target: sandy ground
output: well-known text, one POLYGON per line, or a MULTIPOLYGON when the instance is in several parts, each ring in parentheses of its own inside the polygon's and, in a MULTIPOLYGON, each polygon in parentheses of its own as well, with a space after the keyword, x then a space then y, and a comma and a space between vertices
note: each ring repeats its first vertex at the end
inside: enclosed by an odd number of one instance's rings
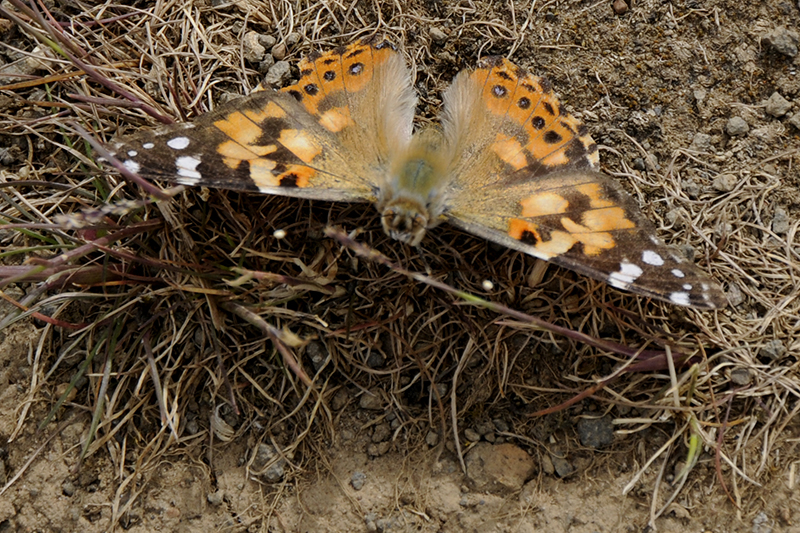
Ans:
MULTIPOLYGON (((415 66, 423 121, 436 114, 442 85, 481 56, 498 53, 550 79, 566 107, 585 122, 600 145, 604 170, 618 174, 668 241, 694 248, 698 260, 724 282, 733 306, 717 315, 642 306, 634 296, 613 303, 717 357, 728 386, 699 391, 697 402, 712 405, 719 418, 703 426, 699 461, 664 513, 651 524, 651 514, 666 504, 687 454, 690 419, 663 412, 655 423, 643 404, 670 382, 663 372, 625 381, 612 395, 598 394, 561 412, 532 420, 526 414, 558 403, 611 372, 616 361, 545 335, 527 343, 530 329, 508 330, 490 313, 484 315, 397 277, 384 286, 378 275, 343 262, 339 274, 360 283, 353 299, 386 300, 386 308, 366 307, 365 314, 387 325, 372 337, 330 337, 299 349, 301 363, 312 373, 318 356, 344 349, 355 358, 329 364, 319 403, 310 402, 273 356, 272 347, 240 324, 219 339, 229 353, 227 368, 243 372, 232 382, 243 412, 224 411, 228 385, 214 376, 217 362, 207 340, 211 317, 187 335, 185 355, 159 361, 164 383, 181 382, 184 395, 168 395, 169 407, 182 415, 176 432, 162 425, 146 366, 126 360, 112 379, 130 379, 122 398, 108 396, 102 434, 83 461, 80 454, 92 426, 93 400, 104 368, 94 366, 49 426, 37 430, 87 354, 64 351, 74 333, 28 318, 0 330, 0 495, 0 532, 11 531, 392 531, 553 532, 642 531, 800 531, 800 491, 795 477, 800 458, 798 307, 797 224, 800 205, 800 83, 796 36, 781 30, 800 21, 799 6, 787 1, 636 2, 623 10, 619 2, 459 2, 447 0, 385 4, 320 5, 199 2, 165 6, 159 15, 180 25, 192 20, 223 23, 207 56, 234 71, 246 64, 250 76, 211 77, 214 101, 255 86, 280 56, 294 66, 302 54, 349 42, 366 27, 381 24, 415 66), (515 444, 530 471, 524 478, 502 489, 482 487, 474 474, 466 476, 451 434, 450 403, 436 404, 436 395, 415 390, 390 370, 407 355, 396 347, 413 345, 417 361, 470 348, 453 330, 486 331, 485 343, 503 347, 467 366, 458 393, 470 400, 458 408, 462 453, 480 442, 515 444), (390 302, 407 290, 449 326, 431 333, 422 320, 395 327, 390 302), (596 448, 583 444, 579 419, 617 420, 612 443, 596 448), (253 30, 268 44, 296 33, 284 50, 263 49, 255 62, 240 59, 255 47, 241 42, 253 30), (270 450, 286 453, 277 470, 258 474, 270 450), (723 448, 736 465, 720 460, 715 444, 726 422, 723 448), (454 341, 446 351, 433 340, 440 331, 454 341), (751 391, 726 403, 723 391, 751 391), (777 92, 789 103, 787 107, 769 97, 777 92), (398 345, 396 338, 410 335, 415 341, 398 345)), ((49 146, 20 125, 33 101, 47 97, 21 88, 0 92, 7 135, 1 135, 3 182, 23 178, 22 168, 70 168, 63 153, 49 160, 49 146)), ((278 198, 249 200, 212 193, 210 203, 233 213, 244 209, 301 220, 294 228, 324 244, 318 223, 335 211, 335 219, 378 229, 377 217, 366 208, 342 208, 278 198)), ((535 262, 514 256, 497 266, 501 302, 580 329, 595 313, 560 314, 543 300, 534 300, 527 282, 535 262)), ((292 328, 345 316, 314 294, 307 307, 287 305, 296 316, 292 328)), ((637 346, 642 321, 610 318, 594 331, 637 346)), ((55 300, 46 309, 68 321, 81 322, 91 303, 79 301, 63 311, 55 300)), ((13 46, 30 53, 37 42, 7 24, 1 28, 13 46)), ((444 236, 480 258, 487 245, 478 239, 444 236)), ((447 280, 471 291, 482 279, 469 273, 447 280)), ((195 306, 164 328, 202 321, 195 306)), ((71 3, 52 9, 59 21, 85 9, 71 3)), ((455 364, 446 357, 428 367, 450 377, 455 364)), ((3 59, 17 69, 23 56, 6 46, 3 59)), ((19 300, 30 284, 6 286, 9 297, 19 300)), ((128 133, 151 122, 120 117, 128 133)), ((193 215, 202 208, 192 199, 176 203, 193 215)), ((512 475, 520 469, 506 463, 494 475, 512 475)), ((15 234, 4 230, 2 246, 11 246, 15 234)), ((158 27, 140 40, 158 42, 158 27)), ((139 84, 140 89, 157 93, 160 85, 139 84)), ((561 287, 584 282, 566 275, 561 287)), ((201 98, 190 106, 193 112, 210 102, 201 98)), ((289 322, 289 311, 269 316, 289 322)), ((250 223, 233 215, 230 225, 250 223)), ((4 84, 26 78, 6 76, 4 84)))

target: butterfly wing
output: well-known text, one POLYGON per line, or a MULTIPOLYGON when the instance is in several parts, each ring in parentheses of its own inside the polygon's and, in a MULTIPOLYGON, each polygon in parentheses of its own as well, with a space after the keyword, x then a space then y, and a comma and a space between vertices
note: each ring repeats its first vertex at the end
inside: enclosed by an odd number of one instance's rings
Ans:
POLYGON ((383 171, 394 152, 409 143, 416 100, 412 87, 410 74, 401 56, 386 42, 363 41, 354 45, 304 59, 300 64, 301 77, 298 83, 281 91, 263 90, 231 102, 187 124, 176 125, 130 137, 116 144, 114 151, 127 167, 144 177, 186 184, 327 200, 374 201, 383 171))
POLYGON ((678 304, 700 308, 723 308, 727 302, 719 284, 657 238, 655 228, 640 211, 635 201, 611 178, 597 171, 598 162, 596 146, 576 119, 564 113, 545 81, 526 73, 506 60, 492 58, 474 72, 460 74, 445 94, 444 133, 452 158, 451 181, 445 194, 445 216, 454 224, 472 233, 608 283, 615 287, 678 304))

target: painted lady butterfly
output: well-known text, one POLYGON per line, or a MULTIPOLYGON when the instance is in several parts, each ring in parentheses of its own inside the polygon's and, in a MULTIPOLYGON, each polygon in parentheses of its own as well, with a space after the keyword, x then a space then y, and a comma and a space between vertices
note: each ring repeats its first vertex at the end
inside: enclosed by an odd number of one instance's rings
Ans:
POLYGON ((617 182, 600 172, 597 147, 582 124, 562 110, 546 79, 533 76, 503 58, 485 58, 474 72, 461 72, 444 94, 441 127, 412 133, 416 100, 411 75, 402 58, 387 41, 367 40, 301 61, 299 82, 278 92, 270 90, 256 92, 188 123, 138 135, 118 143, 114 151, 128 169, 150 179, 161 179, 186 184, 324 200, 374 202, 381 214, 384 231, 401 242, 418 245, 428 229, 447 221, 471 233, 606 282, 615 287, 678 304, 707 310, 728 305, 720 285, 656 237, 655 229, 617 182))

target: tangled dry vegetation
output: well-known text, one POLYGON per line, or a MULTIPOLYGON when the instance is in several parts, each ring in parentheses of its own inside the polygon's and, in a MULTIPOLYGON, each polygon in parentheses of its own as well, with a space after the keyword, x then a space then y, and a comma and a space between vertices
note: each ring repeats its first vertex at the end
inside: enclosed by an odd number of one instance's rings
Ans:
MULTIPOLYGON (((5 364, 26 370, 6 373, 6 401, 15 400, 0 431, 9 449, 35 461, 37 448, 13 448, 42 429, 49 436, 80 419, 88 423, 73 463, 84 470, 101 454, 114 466, 113 524, 125 519, 165 456, 188 455, 213 466, 212 451, 235 439, 264 440, 288 460, 289 479, 315 469, 337 435, 337 422, 367 394, 377 393, 401 422, 391 445, 408 455, 427 447, 426 434, 437 432, 442 453, 459 455, 464 429, 477 420, 502 418, 511 426, 505 438, 537 454, 557 438, 579 455, 573 423, 576 418, 610 416, 618 433, 629 435, 613 449, 634 455, 632 481, 652 463, 660 474, 643 485, 650 492, 682 462, 706 465, 682 479, 710 479, 743 518, 757 512, 757 489, 788 473, 797 450, 800 343, 798 131, 763 114, 763 104, 786 69, 775 52, 749 50, 756 72, 726 71, 723 42, 738 8, 641 2, 622 18, 604 3, 446 2, 351 3, 168 2, 130 6, 76 2, 54 5, 12 0, 3 4, 0 23, 6 63, 0 81, 0 203, 5 364), (90 139, 102 142, 163 122, 187 120, 255 87, 269 68, 270 52, 248 61, 250 31, 274 37, 289 60, 379 32, 398 42, 417 72, 420 122, 434 117, 443 83, 487 53, 507 55, 549 77, 571 110, 586 122, 604 148, 604 168, 622 179, 667 240, 695 253, 696 261, 723 282, 734 305, 723 311, 704 314, 644 300, 442 226, 416 250, 389 240, 371 207, 201 190, 170 190, 165 201, 122 179, 110 166, 100 164, 90 139), (386 257, 391 266, 361 255, 324 229, 336 226, 386 257), (725 118, 742 115, 758 134, 736 139, 723 132, 725 118), (644 24, 668 27, 667 42, 648 41, 644 24), (529 316, 577 332, 572 337, 546 330, 529 316), (697 130, 710 134, 714 148, 691 143, 697 130), (782 212, 789 225, 774 226, 782 212)), ((17 456, 3 492, 26 476, 17 456)), ((751 41, 770 11, 752 13, 751 41)))

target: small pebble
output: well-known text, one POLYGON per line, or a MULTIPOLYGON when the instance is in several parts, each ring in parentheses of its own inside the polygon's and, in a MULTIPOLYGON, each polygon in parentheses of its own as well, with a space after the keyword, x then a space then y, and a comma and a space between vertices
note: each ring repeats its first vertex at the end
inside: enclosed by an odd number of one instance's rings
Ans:
POLYGON ((464 431, 464 433, 465 439, 471 442, 476 442, 480 440, 480 434, 470 428, 469 428, 464 431))
POLYGON ((796 112, 788 119, 788 123, 795 127, 796 129, 800 130, 800 112, 796 112))
POLYGON ((750 383, 752 377, 751 373, 748 369, 742 368, 737 368, 731 372, 731 381, 735 384, 741 386, 746 385, 750 383))
POLYGON ((495 427, 498 432, 508 432, 510 429, 508 423, 501 419, 495 419, 492 421, 495 427))
POLYGON ((712 147, 712 139, 711 135, 699 132, 694 135, 692 143, 692 148, 702 151, 709 151, 712 147))
POLYGON ((577 430, 581 443, 587 447, 597 449, 604 448, 612 444, 614 439, 613 427, 611 417, 606 416, 598 419, 588 418, 581 418, 577 424, 577 430))
POLYGON ((785 115, 792 107, 792 103, 788 101, 778 92, 774 92, 767 101, 765 108, 766 113, 776 118, 779 118, 785 115))
POLYGON ((736 186, 738 182, 737 178, 731 174, 723 174, 718 176, 714 179, 712 184, 715 189, 719 191, 725 192, 729 192, 733 190, 736 186))
POLYGON ((75 491, 75 486, 71 481, 67 480, 62 485, 62 492, 65 496, 70 497, 74 495, 75 491))
POLYGON ((277 42, 276 38, 270 35, 259 35, 259 43, 267 49, 271 49, 277 42))
POLYGON ((285 42, 288 47, 292 47, 296 45, 300 42, 302 38, 301 34, 296 32, 292 32, 286 36, 285 42))
POLYGON ((629 8, 627 2, 624 0, 615 0, 612 7, 616 15, 622 15, 627 12, 629 8))
POLYGON ((282 61, 286 56, 287 49, 285 43, 276 43, 271 50, 271 54, 276 61, 282 61))
POLYGON ((359 403, 359 407, 363 409, 372 410, 383 410, 383 402, 380 394, 376 391, 367 391, 360 396, 359 403))
POLYGON ((785 209, 781 207, 776 207, 774 215, 772 221, 772 231, 778 234, 783 234, 788 233, 791 225, 791 222, 789 218, 785 209))
POLYGON ((736 116, 737 117, 732 117, 727 121, 726 128, 726 132, 731 136, 736 136, 746 134, 749 130, 749 126, 745 120, 740 117, 736 116))
POLYGON ((438 444, 439 440, 439 436, 437 432, 431 430, 427 434, 425 440, 427 445, 431 447, 435 447, 438 444))
POLYGON ((800 35, 797 31, 789 30, 782 26, 775 28, 770 32, 761 38, 765 42, 778 52, 789 57, 795 57, 798 52, 798 43, 800 40, 800 35))
POLYGON ((254 31, 250 31, 245 34, 242 44, 243 46, 243 55, 245 60, 251 63, 257 63, 261 61, 266 54, 266 49, 260 42, 260 35, 254 31))
POLYGON ((443 32, 440 28, 434 26, 428 31, 433 41, 437 43, 441 43, 446 42, 448 38, 447 34, 443 32))
POLYGON ((365 473, 357 471, 352 474, 350 483, 353 488, 357 491, 362 489, 366 481, 367 477, 365 473))
POLYGON ((774 360, 780 358, 785 352, 785 347, 782 341, 774 339, 767 342, 759 351, 759 356, 766 357, 774 360))
POLYGON ((279 61, 270 67, 264 79, 264 85, 275 86, 280 85, 283 81, 289 77, 290 71, 290 66, 288 62, 284 61, 279 61))
POLYGON ((744 296, 740 288, 735 284, 731 284, 728 289, 726 296, 730 305, 733 307, 740 305, 744 302, 744 296))
POLYGON ((216 492, 207 494, 207 500, 210 505, 215 506, 220 506, 223 502, 223 497, 224 495, 222 490, 216 492))
POLYGON ((371 439, 373 443, 379 443, 388 440, 391 434, 391 429, 389 423, 383 423, 376 426, 373 432, 371 439))

